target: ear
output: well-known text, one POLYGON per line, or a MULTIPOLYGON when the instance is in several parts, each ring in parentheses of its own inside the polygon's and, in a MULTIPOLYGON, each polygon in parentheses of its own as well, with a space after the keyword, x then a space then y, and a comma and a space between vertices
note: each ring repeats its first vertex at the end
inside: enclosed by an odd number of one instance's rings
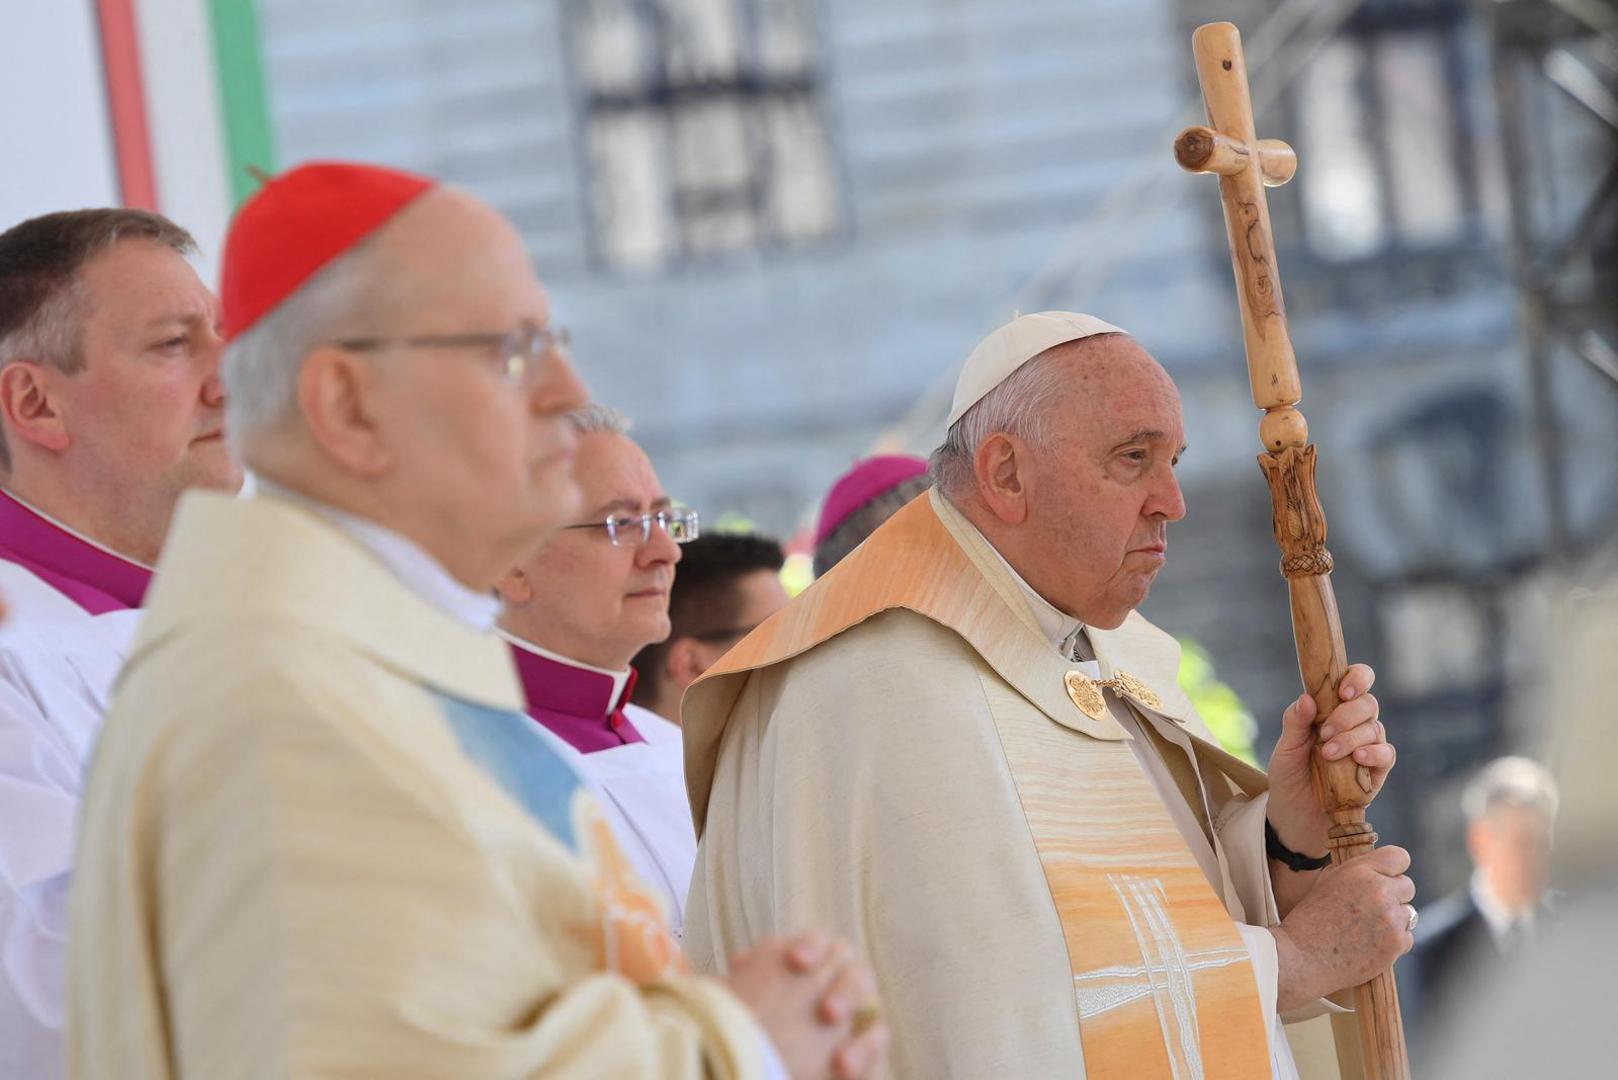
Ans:
POLYGON ((1028 466, 1031 460, 1028 444, 1018 437, 997 431, 984 439, 974 455, 973 462, 979 497, 994 515, 1006 524, 1020 524, 1027 518, 1029 510, 1028 466))
POLYGON ((320 346, 305 355, 298 377, 297 400, 304 419, 317 444, 341 467, 362 477, 377 477, 393 465, 394 455, 381 433, 376 411, 381 379, 375 367, 356 353, 333 346, 320 346))
POLYGON ((532 582, 520 568, 513 568, 495 583, 495 589, 502 601, 508 605, 519 605, 528 603, 532 600, 534 593, 532 582))
POLYGON ((691 637, 680 637, 670 643, 665 662, 665 676, 682 693, 706 671, 711 662, 702 643, 691 637))
POLYGON ((8 437, 27 442, 51 452, 60 453, 68 449, 72 442, 59 397, 54 391, 53 381, 70 376, 33 361, 17 361, 0 370, 0 410, 8 437))

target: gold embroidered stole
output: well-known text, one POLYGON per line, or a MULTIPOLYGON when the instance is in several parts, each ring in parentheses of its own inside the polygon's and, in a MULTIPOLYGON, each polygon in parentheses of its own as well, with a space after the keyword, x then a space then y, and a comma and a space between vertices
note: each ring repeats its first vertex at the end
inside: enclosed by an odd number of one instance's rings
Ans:
POLYGON ((903 608, 934 620, 964 637, 1005 682, 984 684, 1009 768, 1058 913, 1071 963, 1086 1070, 1091 1077, 1256 1078, 1271 1075, 1267 1028, 1250 959, 1231 917, 1209 884, 1126 741, 1130 737, 1109 714, 1087 715, 1069 696, 1063 680, 1070 667, 1047 646, 1010 579, 970 556, 941 520, 928 494, 918 497, 808 591, 745 639, 692 688, 687 766, 694 816, 701 836, 719 738, 749 672, 796 656, 882 611, 903 608), (1031 717, 1019 698, 1031 703, 1051 721, 1031 717))

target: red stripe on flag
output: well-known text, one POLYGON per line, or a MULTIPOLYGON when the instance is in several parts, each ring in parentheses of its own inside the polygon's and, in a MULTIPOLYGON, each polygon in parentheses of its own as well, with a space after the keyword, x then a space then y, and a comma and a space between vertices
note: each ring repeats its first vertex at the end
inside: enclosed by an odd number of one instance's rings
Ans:
POLYGON ((134 6, 135 0, 96 0, 101 46, 119 175, 121 198, 126 206, 157 210, 157 197, 134 6))

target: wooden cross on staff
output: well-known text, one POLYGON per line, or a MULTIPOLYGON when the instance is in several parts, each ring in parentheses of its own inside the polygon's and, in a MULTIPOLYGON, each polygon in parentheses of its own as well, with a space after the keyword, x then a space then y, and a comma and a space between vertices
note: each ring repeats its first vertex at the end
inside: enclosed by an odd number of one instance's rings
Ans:
MULTIPOLYGON (((1175 156, 1185 170, 1218 175, 1234 269, 1254 403, 1265 412, 1258 429, 1265 451, 1258 459, 1270 485, 1274 533, 1283 553, 1281 570, 1288 583, 1300 674, 1318 709, 1316 724, 1324 723, 1337 703, 1337 685, 1348 667, 1336 601, 1329 576, 1333 562, 1325 545, 1327 528, 1315 489, 1316 447, 1308 441, 1308 425, 1296 406, 1303 394, 1288 331, 1264 187, 1285 184, 1296 171, 1296 155, 1283 141, 1257 140, 1239 31, 1229 22, 1202 25, 1193 36, 1194 57, 1210 125, 1189 128, 1175 139, 1175 156)), ((1369 853, 1377 839, 1364 813, 1374 792, 1366 769, 1347 758, 1327 763, 1316 749, 1312 772, 1317 798, 1333 822, 1330 843, 1334 863, 1369 853)), ((1390 969, 1355 991, 1360 1067, 1366 1080, 1409 1080, 1409 1069, 1395 985, 1390 969)), ((1354 1044, 1339 1038, 1340 1057, 1353 1056, 1354 1044)))

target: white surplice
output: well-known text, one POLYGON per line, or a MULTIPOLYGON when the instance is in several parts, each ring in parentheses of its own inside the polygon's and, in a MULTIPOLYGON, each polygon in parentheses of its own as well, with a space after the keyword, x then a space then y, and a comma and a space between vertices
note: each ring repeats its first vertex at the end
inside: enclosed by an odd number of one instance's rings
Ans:
POLYGON ((583 754, 547 728, 537 724, 547 740, 580 773, 599 799, 619 843, 643 880, 666 894, 669 924, 676 941, 683 938, 685 909, 696 853, 696 838, 689 811, 680 728, 647 709, 629 703, 623 710, 644 741, 583 754))
POLYGON ((116 675, 125 660, 141 614, 136 609, 92 615, 25 568, 0 559, 0 589, 9 613, 0 631, 0 1076, 45 1080, 62 1075, 61 1040, 65 1001, 67 890, 73 864, 76 822, 84 769, 100 727, 116 675))

